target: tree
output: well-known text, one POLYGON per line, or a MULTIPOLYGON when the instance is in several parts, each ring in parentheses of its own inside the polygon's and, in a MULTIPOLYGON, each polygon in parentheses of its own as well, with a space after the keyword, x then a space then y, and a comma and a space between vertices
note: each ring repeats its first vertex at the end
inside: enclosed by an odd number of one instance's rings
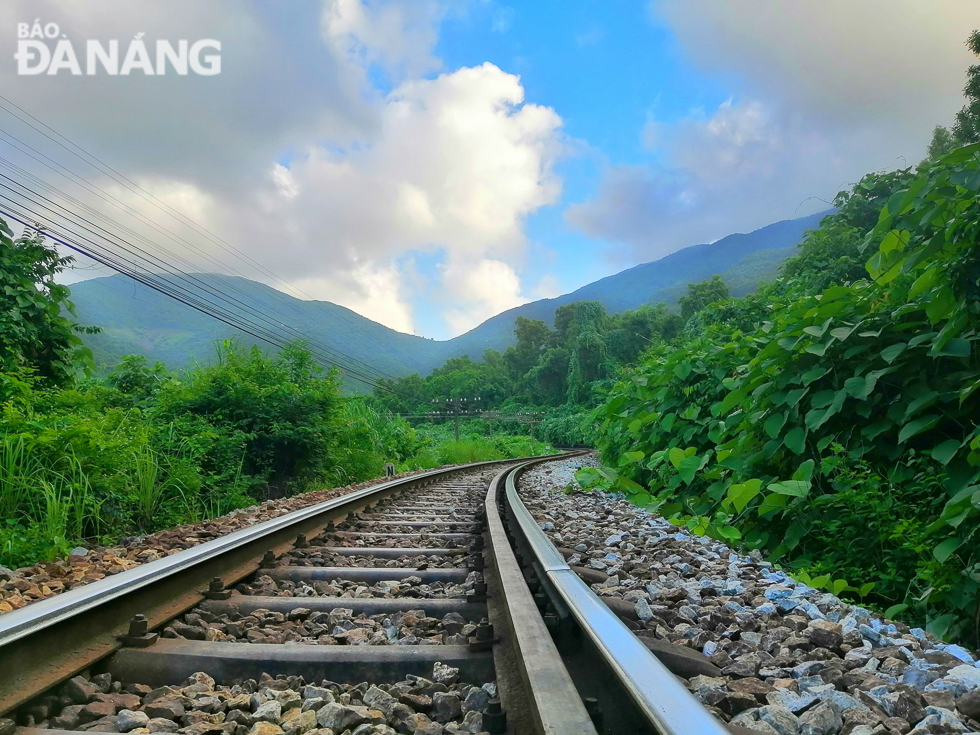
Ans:
POLYGON ((543 351, 553 340, 554 335, 543 320, 533 320, 519 315, 515 321, 515 330, 516 344, 507 348, 504 354, 504 358, 513 379, 518 380, 524 376, 539 360, 543 351))
POLYGON ((72 382, 78 365, 88 370, 92 365, 92 353, 83 346, 79 333, 96 333, 98 329, 78 326, 63 314, 75 315, 68 287, 55 283, 54 278, 72 262, 72 258, 60 256, 53 248, 46 246, 41 230, 29 230, 15 240, 7 223, 0 219, 0 371, 11 373, 28 370, 50 384, 59 385, 72 382))
MULTIPOLYGON (((967 101, 963 108, 956 115, 951 129, 936 125, 928 151, 927 160, 935 160, 949 152, 954 148, 980 141, 980 65, 976 64, 970 66, 967 72, 967 81, 963 91, 967 101)), ((980 56, 980 31, 974 30, 967 40, 966 45, 975 55, 980 56)))
POLYGON ((709 280, 688 284, 688 293, 680 297, 679 301, 681 308, 681 316, 684 321, 688 320, 691 316, 700 311, 709 304, 719 301, 727 300, 730 296, 728 288, 721 276, 716 274, 709 280))
POLYGON ((667 312, 663 304, 655 306, 644 305, 637 309, 610 315, 605 338, 609 356, 616 362, 627 364, 633 363, 641 353, 655 343, 674 339, 679 333, 683 325, 680 317, 676 314, 667 312))

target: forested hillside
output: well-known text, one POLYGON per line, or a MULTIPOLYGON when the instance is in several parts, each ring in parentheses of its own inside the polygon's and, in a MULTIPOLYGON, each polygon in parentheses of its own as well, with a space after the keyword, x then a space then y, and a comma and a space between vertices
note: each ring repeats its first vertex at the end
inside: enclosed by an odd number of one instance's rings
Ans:
MULTIPOLYGON (((383 374, 397 377, 417 372, 424 375, 449 358, 467 355, 477 360, 486 348, 502 351, 513 344, 517 317, 543 320, 551 326, 557 307, 579 301, 598 301, 610 313, 663 302, 673 310, 688 283, 718 273, 724 277, 734 295, 744 295, 775 274, 780 263, 793 254, 805 231, 817 225, 822 214, 772 224, 752 233, 731 235, 712 244, 691 246, 652 263, 640 265, 557 298, 534 301, 495 316, 474 329, 449 341, 436 341, 398 332, 327 301, 303 301, 251 280, 213 274, 189 275, 210 293, 227 294, 227 306, 283 322, 321 344, 345 354, 383 374)), ((71 293, 81 323, 101 326, 102 332, 85 339, 102 371, 116 364, 122 356, 136 353, 175 369, 214 360, 213 342, 234 337, 246 344, 269 345, 124 276, 116 275, 73 284, 71 293)), ((346 389, 371 390, 352 377, 345 381, 346 389)))
POLYGON ((868 175, 835 202, 839 207, 782 267, 781 278, 748 297, 715 303, 694 313, 675 342, 654 346, 635 369, 625 371, 596 414, 598 444, 609 467, 581 475, 585 482, 621 490, 693 531, 765 551, 811 584, 891 609, 888 613, 927 623, 935 634, 977 640, 980 596, 980 427, 980 359, 976 344, 980 337, 980 143, 934 146, 932 158, 913 168, 868 175))

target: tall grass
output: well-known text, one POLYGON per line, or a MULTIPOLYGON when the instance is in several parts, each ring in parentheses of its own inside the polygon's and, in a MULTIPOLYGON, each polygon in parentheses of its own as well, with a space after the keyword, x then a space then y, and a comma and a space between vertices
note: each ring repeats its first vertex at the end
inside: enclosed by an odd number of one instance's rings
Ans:
POLYGON ((162 504, 166 490, 165 484, 160 481, 160 469, 158 459, 155 452, 148 446, 144 445, 134 456, 134 470, 133 497, 137 522, 143 530, 148 530, 162 504))
POLYGON ((27 450, 23 437, 7 436, 0 441, 0 518, 5 519, 15 518, 30 503, 30 491, 40 470, 39 464, 27 450))
MULTIPOLYGON (((87 538, 99 533, 101 522, 101 504, 95 500, 88 477, 80 461, 72 453, 63 457, 59 467, 45 467, 33 454, 23 438, 8 436, 0 439, 0 517, 9 528, 19 528, 25 536, 44 548, 44 556, 49 559, 64 555, 75 545, 87 538)), ((8 538, 6 548, 0 548, 0 554, 7 556, 12 554, 13 540, 8 538)))

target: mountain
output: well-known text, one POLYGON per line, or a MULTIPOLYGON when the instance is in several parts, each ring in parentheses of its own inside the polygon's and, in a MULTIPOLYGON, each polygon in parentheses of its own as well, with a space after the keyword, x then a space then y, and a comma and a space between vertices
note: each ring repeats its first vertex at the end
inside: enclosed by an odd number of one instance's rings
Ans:
MULTIPOLYGON (((396 376, 417 372, 425 374, 450 357, 468 354, 476 360, 488 348, 502 350, 512 343, 515 318, 522 316, 551 322, 557 306, 583 300, 599 300, 610 313, 662 302, 674 307, 688 284, 721 274, 734 296, 743 295, 774 276, 781 262, 794 253, 805 231, 816 227, 827 211, 806 217, 778 222, 746 234, 733 234, 710 244, 693 245, 653 262, 642 264, 589 284, 569 294, 528 303, 496 315, 465 334, 443 342, 397 332, 331 302, 298 300, 261 283, 236 277, 213 274, 194 274, 201 290, 212 293, 215 302, 281 334, 289 334, 281 325, 286 324, 309 338, 313 347, 366 374, 396 376)), ((119 274, 73 284, 71 290, 80 323, 102 326, 103 333, 85 338, 102 370, 116 364, 121 356, 136 353, 146 355, 150 361, 162 361, 173 369, 214 359, 214 341, 237 335, 243 342, 270 345, 119 274)))
POLYGON ((449 341, 458 345, 462 352, 475 357, 488 347, 499 349, 511 344, 515 319, 519 316, 551 322, 555 311, 560 306, 578 301, 593 300, 601 302, 610 313, 663 302, 674 309, 689 283, 702 281, 717 273, 724 278, 733 296, 742 296, 754 290, 759 283, 774 279, 780 264, 794 253, 805 232, 818 226, 821 220, 830 210, 797 219, 781 221, 746 234, 733 234, 709 244, 701 244, 682 249, 656 261, 642 264, 586 285, 570 293, 551 299, 544 299, 519 306, 492 317, 474 329, 449 341))

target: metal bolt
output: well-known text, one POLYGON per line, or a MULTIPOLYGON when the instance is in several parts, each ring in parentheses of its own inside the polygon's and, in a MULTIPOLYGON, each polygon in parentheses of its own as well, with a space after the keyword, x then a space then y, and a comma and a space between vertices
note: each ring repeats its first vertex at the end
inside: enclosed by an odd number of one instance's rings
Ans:
POLYGON ((490 624, 488 620, 484 618, 477 626, 475 633, 477 640, 482 641, 490 640, 494 635, 494 628, 492 624, 490 624))
POLYGON ((305 534, 300 533, 297 536, 296 540, 294 544, 294 548, 300 549, 307 548, 309 545, 307 538, 305 534))
POLYGON ((555 614, 550 612, 543 615, 544 622, 547 628, 553 633, 557 630, 559 622, 558 616, 555 614))
POLYGON ((276 556, 272 550, 267 550, 264 555, 260 563, 260 567, 264 568, 273 567, 276 561, 276 556))
POLYGON ((483 728, 492 735, 501 735, 506 732, 506 714, 503 710, 499 699, 494 698, 489 701, 487 708, 483 715, 483 728))
POLYGON ((210 581, 208 591, 211 592, 219 592, 223 589, 223 585, 222 581, 219 577, 215 577, 210 581))
POLYGON ((145 636, 148 631, 148 621, 144 614, 137 614, 131 617, 128 635, 132 637, 138 637, 145 636))
POLYGON ((485 595, 487 592, 487 586, 485 582, 476 582, 473 586, 474 593, 478 595, 485 595))
POLYGON ((143 614, 136 614, 131 618, 127 634, 117 637, 124 645, 129 646, 142 648, 150 646, 159 639, 159 633, 148 633, 148 622, 146 618, 143 614))

